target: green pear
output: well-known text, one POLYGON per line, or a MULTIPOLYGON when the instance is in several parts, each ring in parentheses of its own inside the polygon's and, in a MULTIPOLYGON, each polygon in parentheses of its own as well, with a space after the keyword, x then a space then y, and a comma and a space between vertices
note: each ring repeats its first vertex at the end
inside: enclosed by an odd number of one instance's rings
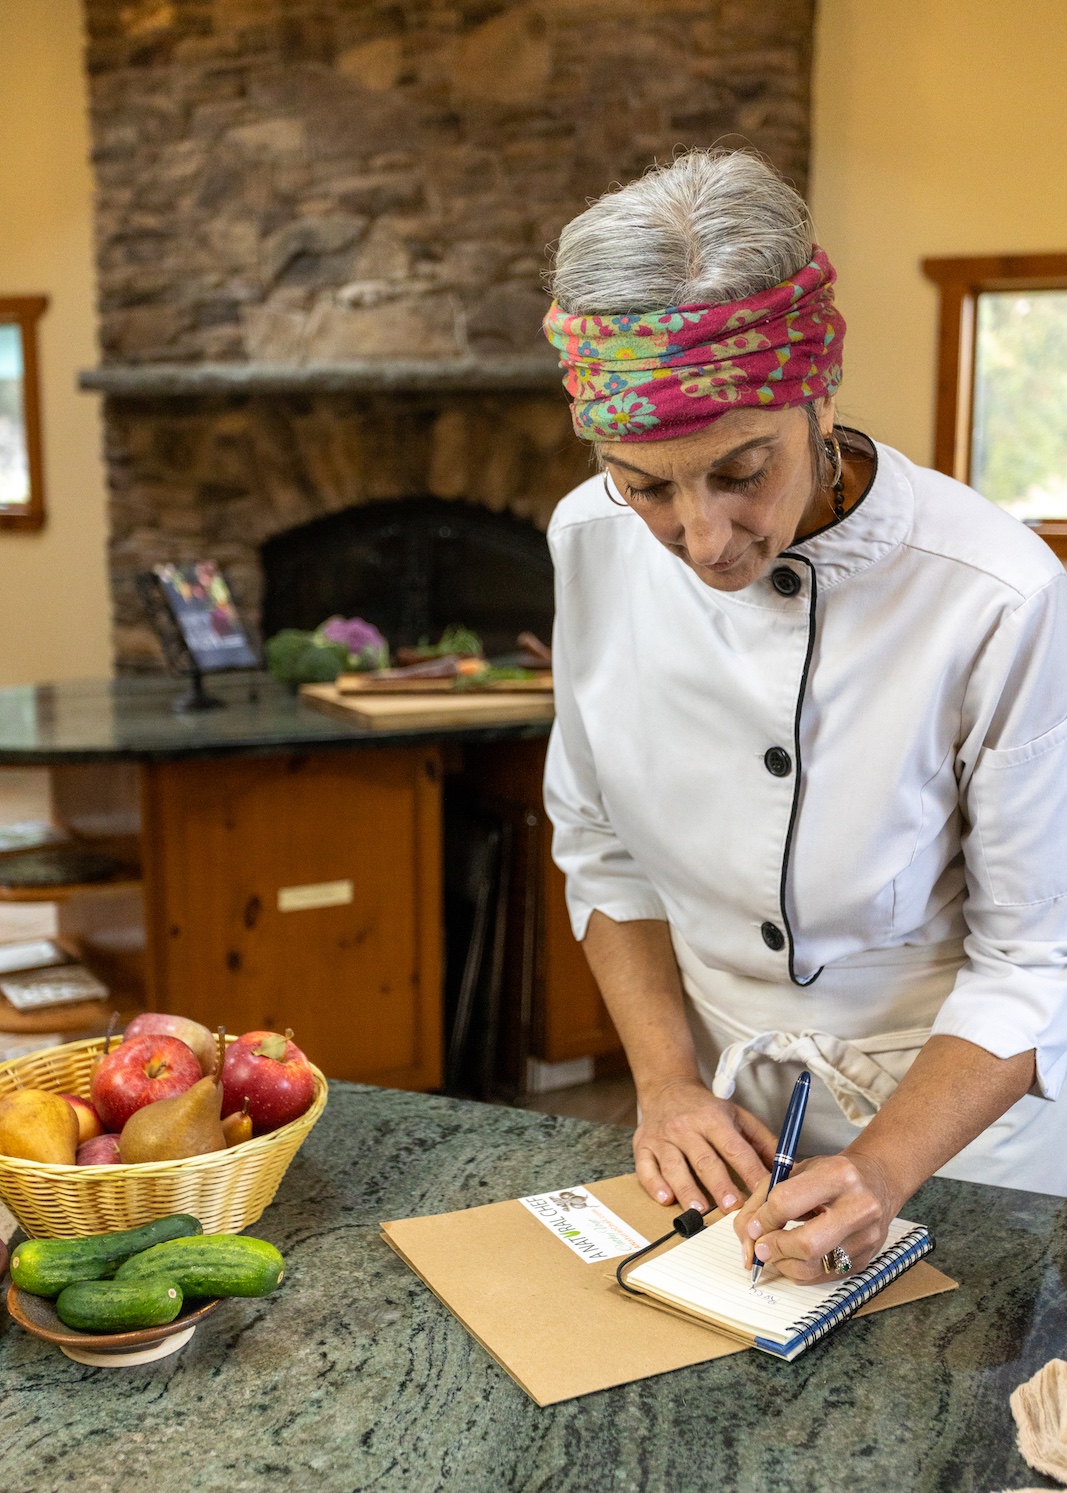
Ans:
POLYGON ((220 1118, 223 1091, 220 1083, 208 1075, 181 1094, 145 1105, 131 1116, 120 1134, 120 1161, 129 1164, 176 1160, 207 1154, 225 1149, 226 1141, 220 1118))

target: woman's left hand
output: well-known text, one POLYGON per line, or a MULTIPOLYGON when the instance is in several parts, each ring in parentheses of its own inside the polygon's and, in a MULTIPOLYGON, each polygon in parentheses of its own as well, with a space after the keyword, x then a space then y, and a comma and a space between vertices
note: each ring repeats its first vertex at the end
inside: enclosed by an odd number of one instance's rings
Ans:
POLYGON ((734 1228, 743 1245, 746 1270, 751 1268, 754 1256, 794 1281, 805 1283, 828 1280, 822 1258, 838 1245, 850 1256, 854 1270, 865 1267, 881 1247, 896 1209, 893 1191, 882 1165, 869 1156, 845 1153, 812 1158, 797 1165, 789 1179, 775 1187, 767 1197, 765 1185, 758 1187, 734 1218, 734 1228), (807 1220, 798 1227, 787 1230, 784 1224, 796 1219, 807 1220))

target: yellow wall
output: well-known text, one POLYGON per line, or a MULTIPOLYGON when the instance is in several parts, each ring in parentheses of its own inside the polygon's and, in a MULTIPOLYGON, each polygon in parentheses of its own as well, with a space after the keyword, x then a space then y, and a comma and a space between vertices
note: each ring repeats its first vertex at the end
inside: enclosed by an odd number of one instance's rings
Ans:
POLYGON ((1028 0, 1024 5, 982 0, 819 0, 816 52, 812 205, 818 234, 839 270, 839 300, 849 325, 840 409, 842 416, 926 465, 932 459, 937 296, 918 268, 923 256, 1067 250, 1067 174, 1063 164, 1067 133, 1067 7, 1062 0, 1028 0))
POLYGON ((109 607, 105 552, 106 518, 98 402, 74 389, 77 369, 96 364, 91 227, 91 187, 79 0, 0 0, 0 142, 0 295, 46 293, 52 301, 40 325, 45 480, 48 522, 41 534, 0 533, 0 685, 35 680, 96 676, 110 673, 109 607))

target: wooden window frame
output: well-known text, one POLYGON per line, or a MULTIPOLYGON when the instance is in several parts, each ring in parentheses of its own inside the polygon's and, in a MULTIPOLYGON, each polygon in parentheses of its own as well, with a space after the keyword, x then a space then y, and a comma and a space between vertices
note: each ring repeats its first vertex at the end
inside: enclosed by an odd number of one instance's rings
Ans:
POLYGON ((992 291, 1067 290, 1067 253, 923 259, 923 273, 940 287, 940 304, 934 468, 965 482, 970 481, 977 303, 980 293, 992 291))
MULTIPOLYGON (((1067 252, 1017 255, 927 258, 922 261, 923 272, 940 290, 934 468, 969 484, 971 476, 977 303, 980 293, 992 291, 1067 290, 1067 252)), ((1067 521, 1050 520, 1034 525, 1034 529, 1067 565, 1067 521)))
POLYGON ((44 489, 37 324, 49 304, 47 296, 0 297, 0 324, 19 324, 21 334, 23 365, 23 412, 26 438, 30 488, 30 502, 22 504, 0 504, 0 530, 39 531, 45 524, 46 510, 44 489))

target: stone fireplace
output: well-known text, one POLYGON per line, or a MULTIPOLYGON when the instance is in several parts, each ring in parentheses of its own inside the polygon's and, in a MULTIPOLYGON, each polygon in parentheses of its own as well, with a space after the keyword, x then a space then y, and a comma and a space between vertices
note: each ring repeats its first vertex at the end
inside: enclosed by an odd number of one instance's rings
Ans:
POLYGON ((258 626, 265 591, 260 547, 301 526, 357 506, 406 498, 478 505, 543 531, 557 499, 588 472, 588 455, 571 434, 554 364, 539 340, 545 247, 586 200, 684 146, 749 143, 805 188, 813 0, 304 0, 86 0, 97 211, 102 366, 82 381, 103 392, 111 509, 111 569, 118 668, 159 668, 159 652, 136 599, 135 574, 157 561, 211 556, 226 568, 243 612, 258 626))
MULTIPOLYGON (((403 500, 455 509, 454 529, 467 533, 461 514, 471 506, 531 534, 531 557, 547 554, 543 533, 557 498, 590 473, 588 451, 573 438, 561 396, 468 393, 432 396, 398 393, 369 395, 292 393, 107 400, 107 445, 112 494, 111 571, 119 668, 125 672, 160 668, 158 643, 148 624, 136 587, 136 576, 152 563, 209 556, 223 565, 242 613, 268 635, 281 625, 315 626, 334 610, 321 586, 307 586, 308 597, 321 594, 326 611, 314 618, 277 598, 263 618, 265 546, 276 556, 275 574, 283 575, 285 536, 293 535, 290 577, 308 556, 308 535, 330 518, 403 500)), ((368 607, 366 615, 383 627, 393 644, 412 641, 410 625, 391 630, 392 608, 376 617, 368 607)), ((478 608, 467 607, 467 615, 433 616, 428 630, 456 621, 475 627, 478 608)), ((519 626, 545 626, 543 606, 519 626)), ((544 577, 531 577, 531 599, 544 591, 544 577)), ((475 543, 470 559, 484 553, 475 543)))

